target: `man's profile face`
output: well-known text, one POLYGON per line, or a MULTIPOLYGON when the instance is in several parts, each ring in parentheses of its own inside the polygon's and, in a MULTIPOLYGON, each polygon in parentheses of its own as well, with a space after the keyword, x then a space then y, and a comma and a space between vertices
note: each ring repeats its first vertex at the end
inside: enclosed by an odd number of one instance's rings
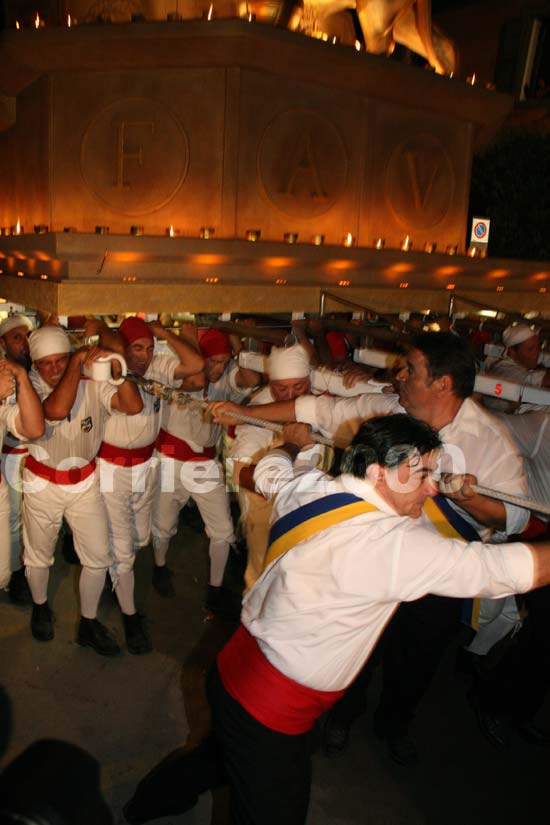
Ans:
POLYGON ((377 490, 399 515, 406 516, 415 519, 420 517, 422 509, 427 497, 435 495, 438 490, 434 478, 438 472, 438 459, 439 451, 435 450, 422 456, 415 452, 414 454, 394 468, 384 468, 383 477, 376 485, 377 490))
POLYGON ((275 401, 289 401, 301 396, 309 393, 311 388, 309 376, 300 378, 276 380, 268 382, 275 401))
POLYGON ((232 357, 228 354, 220 354, 205 358, 205 371, 206 377, 209 383, 215 383, 221 378, 232 357))
POLYGON ((70 353, 62 353, 49 356, 33 362, 36 368, 41 377, 50 387, 55 388, 61 380, 67 368, 71 357, 70 353))
POLYGON ((522 366, 529 370, 536 369, 540 352, 540 340, 538 335, 534 335, 511 350, 512 358, 522 366))
POLYGON ((428 367, 425 355, 418 349, 412 348, 407 355, 406 365, 397 374, 399 401, 408 414, 422 421, 428 421, 435 405, 437 389, 429 374, 428 367))
POLYGON ((16 362, 26 366, 28 361, 29 352, 28 335, 30 331, 27 326, 23 325, 13 328, 2 336, 1 340, 7 356, 16 362))
POLYGON ((129 371, 144 376, 152 361, 154 349, 154 342, 148 337, 143 337, 136 340, 125 347, 125 358, 129 371))

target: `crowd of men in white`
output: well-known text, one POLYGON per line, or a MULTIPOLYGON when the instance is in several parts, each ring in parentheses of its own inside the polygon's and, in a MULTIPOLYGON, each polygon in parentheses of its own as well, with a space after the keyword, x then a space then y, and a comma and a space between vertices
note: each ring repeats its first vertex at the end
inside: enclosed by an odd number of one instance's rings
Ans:
MULTIPOLYGON (((134 600, 134 561, 136 550, 152 541, 155 561, 152 583, 163 596, 174 593, 166 558, 170 540, 176 533, 180 510, 192 496, 200 509, 209 541, 210 575, 206 604, 213 612, 221 606, 224 571, 231 544, 235 541, 226 473, 218 457, 223 425, 237 425, 228 460, 228 472, 237 486, 248 553, 245 583, 249 591, 262 574, 272 516, 272 502, 265 472, 255 488, 251 473, 260 458, 285 440, 282 434, 230 418, 247 398, 246 414, 270 421, 301 422, 343 447, 349 444, 362 422, 374 416, 407 413, 436 430, 453 465, 442 470, 462 474, 461 482, 444 490, 449 502, 477 532, 483 541, 501 542, 524 531, 530 515, 527 510, 473 493, 469 485, 476 480, 494 489, 526 496, 530 493, 521 453, 527 460, 532 494, 546 497, 547 473, 535 456, 541 450, 549 413, 521 408, 505 422, 520 447, 516 447, 504 424, 470 397, 471 391, 460 386, 461 364, 452 371, 435 367, 452 335, 432 333, 410 348, 391 394, 375 392, 344 399, 310 393, 310 353, 301 345, 273 349, 268 360, 268 383, 260 387, 264 376, 239 366, 229 337, 213 329, 199 337, 189 328, 177 336, 157 323, 128 317, 116 332, 97 320, 88 323, 88 333, 99 334, 99 345, 73 350, 69 336, 59 325, 34 329, 26 316, 15 315, 0 323, 0 342, 7 356, 0 361, 0 441, 4 444, 0 493, 0 586, 8 589, 13 602, 25 601, 28 586, 32 603, 31 632, 38 641, 54 639, 53 614, 48 602, 48 577, 60 531, 70 529, 81 566, 79 643, 107 656, 120 653, 119 645, 96 616, 108 572, 121 609, 128 652, 139 654, 151 651, 151 642, 134 600), (147 392, 122 374, 119 360, 110 361, 107 374, 93 367, 115 353, 123 355, 130 374, 188 392, 191 397, 211 402, 208 416, 195 406, 178 406, 147 392), (171 354, 158 354, 154 339, 166 341, 171 354)), ((539 349, 537 332, 518 324, 504 332, 505 356, 490 367, 492 373, 539 386, 550 386, 548 371, 536 368, 539 349)), ((480 630, 471 646, 472 654, 485 654, 519 620, 514 600, 508 597, 483 601, 480 630)), ((303 454, 309 466, 327 469, 331 463, 326 448, 315 447, 303 454)), ((518 589, 528 589, 533 579, 529 560, 517 572, 518 589)))

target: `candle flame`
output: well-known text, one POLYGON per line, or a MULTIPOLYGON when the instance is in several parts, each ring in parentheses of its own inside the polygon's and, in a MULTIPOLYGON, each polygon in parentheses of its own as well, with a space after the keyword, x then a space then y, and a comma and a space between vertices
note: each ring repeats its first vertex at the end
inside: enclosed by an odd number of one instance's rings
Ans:
POLYGON ((476 81, 476 73, 474 72, 472 76, 471 75, 470 83, 472 86, 475 85, 476 81))
POLYGON ((353 236, 352 234, 348 232, 345 237, 344 242, 345 245, 349 247, 352 246, 353 242, 353 236))
POLYGON ((209 21, 212 19, 213 13, 213 4, 211 3, 209 8, 207 16, 207 20, 209 21))
POLYGON ((15 233, 16 235, 20 235, 21 233, 21 226, 20 221, 18 218, 15 229, 15 233))
POLYGON ((38 12, 36 12, 34 23, 35 28, 38 29, 40 26, 40 17, 38 12))
POLYGON ((18 29, 20 29, 20 24, 18 20, 16 20, 15 24, 15 28, 18 29))
POLYGON ((175 233, 174 231, 174 227, 171 225, 169 228, 169 235, 170 237, 174 237, 175 233))
POLYGON ((71 16, 69 13, 67 16, 67 27, 69 27, 70 28, 72 24, 71 17, 71 16))
POLYGON ((361 44, 359 40, 355 40, 355 45, 354 43, 355 49, 357 52, 361 51, 361 44))

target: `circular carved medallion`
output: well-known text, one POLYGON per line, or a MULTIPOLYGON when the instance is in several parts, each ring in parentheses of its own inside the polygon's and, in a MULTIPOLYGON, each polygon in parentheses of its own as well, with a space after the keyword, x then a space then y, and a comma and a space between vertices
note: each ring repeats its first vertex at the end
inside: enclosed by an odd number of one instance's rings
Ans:
POLYGON ((397 220, 407 227, 426 229, 437 225, 445 218, 449 211, 454 196, 455 178, 451 160, 445 148, 438 139, 430 135, 421 134, 410 138, 398 144, 390 155, 386 171, 385 190, 386 199, 397 220))
POLYGON ((153 100, 142 98, 128 98, 114 103, 103 109, 93 118, 84 135, 81 148, 81 170, 86 185, 95 196, 114 211, 129 215, 143 215, 158 209, 170 201, 185 179, 189 161, 189 148, 186 134, 174 117, 163 105, 153 100))
POLYGON ((348 163, 345 146, 337 130, 329 120, 308 109, 292 109, 281 113, 275 117, 267 127, 260 143, 257 161, 258 175, 264 194, 271 203, 286 215, 303 218, 313 218, 327 212, 343 193, 346 183, 348 163))

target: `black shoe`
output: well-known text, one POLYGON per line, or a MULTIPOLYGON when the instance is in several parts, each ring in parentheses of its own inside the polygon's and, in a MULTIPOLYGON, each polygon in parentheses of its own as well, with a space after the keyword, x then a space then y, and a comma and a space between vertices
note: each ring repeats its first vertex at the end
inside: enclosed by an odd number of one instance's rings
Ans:
POLYGON ((207 612, 221 617, 238 621, 240 617, 240 603, 234 603, 231 592, 222 586, 216 586, 208 585, 205 602, 205 609, 207 612))
POLYGON ((393 761, 402 766, 409 767, 415 765, 419 762, 420 756, 415 744, 406 731, 398 733, 391 731, 382 723, 375 719, 373 730, 376 736, 381 740, 386 742, 389 754, 393 761))
POLYGON ((468 700, 473 710, 481 733, 488 742, 495 748, 501 751, 507 750, 510 746, 510 729, 508 725, 504 720, 489 713, 480 706, 478 699, 473 691, 469 691, 467 695, 468 700))
POLYGON ((19 570, 15 571, 11 574, 10 580, 8 586, 8 594, 10 599, 14 604, 21 605, 28 605, 32 604, 32 598, 25 573, 25 569, 24 567, 19 570))
POLYGON ((167 598, 175 596, 175 591, 172 580, 174 573, 166 566, 161 566, 155 565, 153 569, 152 580, 152 584, 157 593, 163 597, 167 598))
POLYGON ((129 653, 136 655, 145 654, 151 652, 153 648, 145 629, 143 619, 138 613, 131 615, 123 614, 123 621, 127 648, 129 653))
POLYGON ((550 744, 550 731, 539 726, 531 720, 518 724, 515 727, 517 733, 520 737, 522 739, 529 744, 544 746, 550 744))
POLYGON ((34 638, 39 641, 49 641, 54 638, 53 621, 53 615, 47 601, 42 604, 33 603, 31 622, 31 631, 34 638))
POLYGON ((120 655, 121 650, 117 643, 109 634, 105 626, 96 619, 88 619, 81 616, 77 637, 77 643, 82 646, 89 646, 99 654, 105 656, 115 656, 120 655))
POLYGON ((65 561, 71 565, 80 565, 80 560, 75 550, 74 545, 73 537, 72 533, 64 533, 62 541, 62 554, 65 561))
POLYGON ((328 713, 323 731, 322 740, 323 750, 328 757, 338 756, 346 750, 348 745, 351 727, 351 723, 340 720, 333 713, 328 713))
POLYGON ((139 796, 139 790, 134 797, 125 804, 122 811, 124 818, 129 825, 143 825, 149 821, 159 819, 168 816, 177 816, 190 810, 198 803, 198 797, 194 797, 184 804, 178 806, 168 807, 171 809, 162 809, 162 800, 157 799, 155 805, 155 810, 147 810, 142 803, 141 810, 138 802, 139 796))

